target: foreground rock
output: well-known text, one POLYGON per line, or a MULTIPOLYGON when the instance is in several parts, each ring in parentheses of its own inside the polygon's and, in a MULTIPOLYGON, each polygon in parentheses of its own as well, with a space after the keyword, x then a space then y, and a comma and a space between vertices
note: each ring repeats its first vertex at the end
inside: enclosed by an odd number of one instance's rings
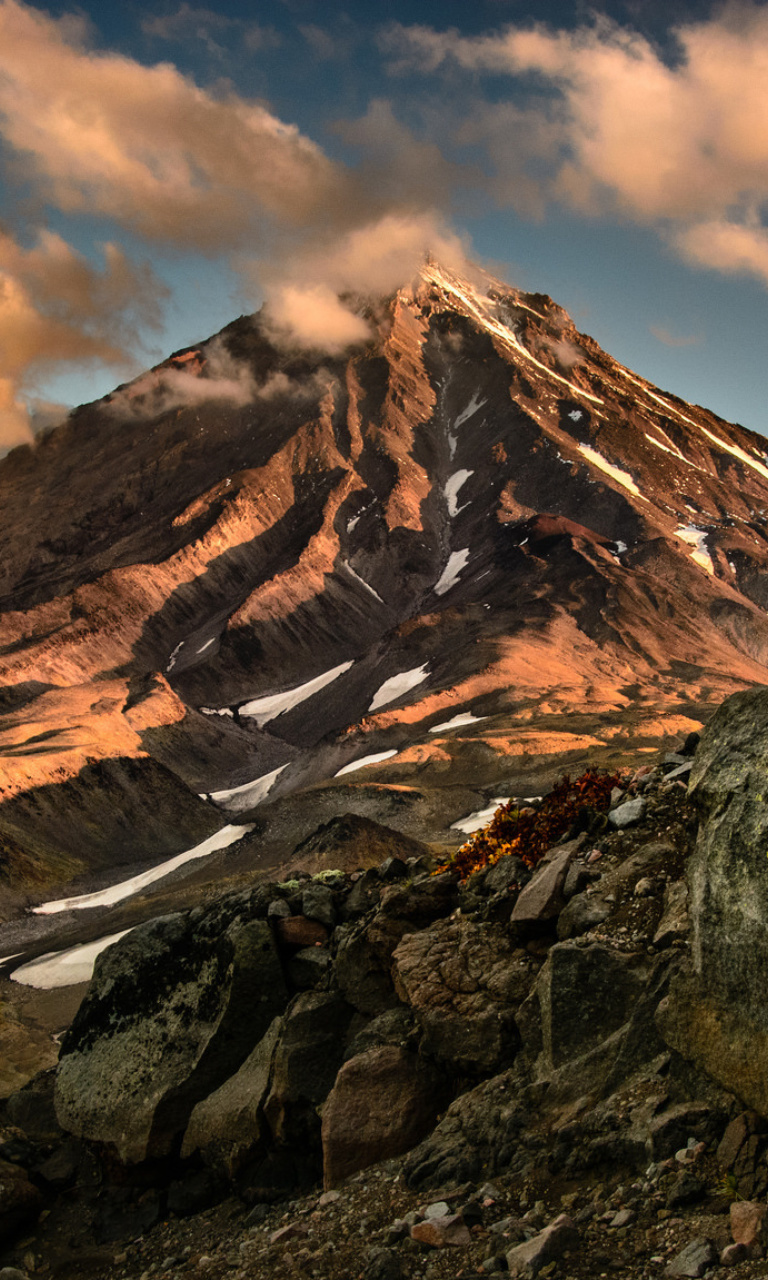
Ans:
MULTIPOLYGON (((764 1247, 761 1202, 768 1187, 768 1127, 690 1053, 686 1060, 663 1039, 665 1011, 686 975, 687 923, 683 870, 691 839, 691 816, 684 778, 670 778, 675 760, 626 783, 625 795, 641 787, 646 813, 636 826, 612 831, 601 814, 583 814, 586 840, 557 847, 533 877, 512 857, 474 875, 462 886, 454 874, 424 875, 419 859, 389 861, 360 875, 330 872, 260 886, 136 930, 101 958, 88 996, 64 1046, 56 1083, 57 1115, 70 1136, 55 1132, 55 1120, 0 1147, 40 1192, 49 1214, 38 1228, 41 1256, 64 1238, 78 1241, 78 1275, 87 1275, 83 1250, 123 1243, 131 1278, 149 1270, 150 1254, 129 1243, 158 1230, 169 1245, 150 1259, 162 1274, 265 1274, 298 1268, 345 1280, 352 1274, 410 1280, 426 1250, 436 1280, 479 1270, 550 1274, 553 1263, 578 1280, 609 1270, 634 1279, 670 1266, 713 1266, 689 1245, 709 1241, 707 1257, 753 1261, 764 1247), (235 1252, 205 1235, 219 1201, 249 1219, 235 1252), (546 910, 515 920, 515 905, 538 880, 546 910), (733 1230, 719 1185, 757 1203, 751 1210, 734 1208, 733 1230), (295 940, 309 922, 325 931, 322 946, 303 948, 295 940)), ((46 1112, 50 1081, 9 1100, 5 1120, 46 1112)), ((9 1247, 7 1261, 22 1264, 25 1255, 9 1247)))
POLYGON ((193 1107, 220 1086, 242 1063, 284 1004, 285 984, 271 932, 265 921, 236 919, 220 931, 197 929, 191 917, 179 915, 141 925, 100 957, 89 992, 65 1040, 56 1085, 56 1110, 61 1125, 71 1133, 112 1145, 122 1160, 134 1162, 168 1154, 177 1136, 184 1132, 193 1107))
POLYGON ((768 806, 764 803, 768 787, 768 689, 756 689, 733 696, 722 705, 703 734, 691 778, 691 795, 700 819, 699 834, 689 868, 692 930, 691 964, 680 974, 658 1016, 661 1034, 677 1051, 700 1064, 708 1073, 762 1115, 768 1115, 768 1006, 764 998, 768 980, 768 952, 764 944, 768 907, 768 806))

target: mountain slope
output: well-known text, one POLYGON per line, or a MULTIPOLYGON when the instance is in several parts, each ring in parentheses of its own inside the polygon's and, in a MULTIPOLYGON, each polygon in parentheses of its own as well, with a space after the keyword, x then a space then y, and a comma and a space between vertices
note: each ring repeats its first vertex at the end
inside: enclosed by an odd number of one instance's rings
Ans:
POLYGON ((470 282, 428 262, 417 281, 375 309, 376 339, 335 359, 277 349, 257 317, 245 318, 73 416, 34 448, 17 449, 1 463, 0 716, 2 879, 8 911, 47 887, 101 867, 104 876, 177 853, 240 813, 259 819, 244 859, 280 860, 321 821, 347 810, 448 840, 448 824, 500 791, 535 786, 586 755, 612 762, 695 727, 734 688, 768 681, 767 546, 768 460, 762 438, 657 389, 610 358, 547 297, 518 292, 479 274, 470 282), (372 756, 370 765, 335 778, 339 770, 372 756))

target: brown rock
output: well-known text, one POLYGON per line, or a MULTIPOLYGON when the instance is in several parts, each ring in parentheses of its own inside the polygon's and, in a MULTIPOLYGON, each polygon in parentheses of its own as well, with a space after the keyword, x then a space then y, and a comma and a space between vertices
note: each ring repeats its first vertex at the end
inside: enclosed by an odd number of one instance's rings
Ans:
POLYGON ((744 1245, 753 1257, 762 1257, 768 1237, 768 1223, 766 1217, 768 1204, 743 1200, 732 1203, 730 1207, 730 1226, 734 1243, 744 1245))
POLYGON ((0 1158, 0 1246, 11 1242, 27 1228, 35 1219, 43 1206, 43 1199, 39 1191, 30 1181, 25 1171, 19 1167, 0 1158))
POLYGON ((399 999, 411 1006, 423 1028, 432 1054, 463 1071, 491 1073, 512 1062, 519 1040, 512 1012, 527 995, 531 980, 528 970, 512 957, 514 948, 506 931, 500 925, 482 925, 462 918, 440 921, 425 930, 405 935, 393 955, 392 975, 399 999))
POLYGON ((325 944, 328 939, 328 929, 317 920, 311 920, 304 916, 291 916, 278 918, 276 928, 277 937, 280 942, 286 945, 302 948, 325 944))
POLYGON ((512 1275, 521 1275, 534 1276, 544 1267, 562 1257, 564 1253, 574 1248, 578 1243, 578 1232, 572 1220, 568 1215, 562 1214, 538 1235, 508 1251, 507 1260, 509 1271, 512 1275))
POLYGON ((395 1046, 380 1046, 351 1059, 341 1068, 323 1109, 322 1134, 325 1188, 330 1188, 351 1174, 381 1160, 403 1153, 418 1143, 432 1129, 444 1098, 441 1078, 418 1057, 395 1046))
POLYGON ((411 1237, 421 1243, 436 1248, 451 1246, 466 1247, 472 1243, 472 1238, 461 1214, 450 1214, 445 1216, 426 1220, 416 1223, 411 1229, 411 1237))

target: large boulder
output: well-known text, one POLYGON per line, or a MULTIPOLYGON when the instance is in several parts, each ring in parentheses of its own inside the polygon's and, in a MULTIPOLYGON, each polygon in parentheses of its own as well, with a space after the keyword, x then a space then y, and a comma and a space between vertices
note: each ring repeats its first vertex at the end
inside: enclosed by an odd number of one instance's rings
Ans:
POLYGON ((702 735, 691 776, 690 793, 699 812, 700 824, 695 851, 689 865, 692 964, 679 976, 658 1012, 658 1025, 668 1044, 703 1067, 711 1076, 764 1116, 768 1116, 768 952, 765 942, 768 905, 768 689, 762 688, 735 694, 719 708, 702 735))
POLYGON ((180 1151, 183 1158, 199 1150, 205 1163, 232 1179, 251 1156, 266 1132, 263 1105, 268 1094, 274 1054, 282 1023, 281 1019, 276 1018, 265 1035, 235 1074, 193 1109, 180 1151))
POLYGON ((507 932, 498 924, 481 924, 461 918, 440 921, 420 932, 405 935, 393 955, 393 979, 399 998, 412 1008, 424 1032, 424 1047, 426 1051, 461 1074, 488 1075, 510 1064, 520 1043, 513 1013, 527 993, 529 982, 527 965, 519 959, 507 932))
POLYGON ((432 1129, 445 1097, 445 1086, 440 1075, 416 1055, 391 1044, 369 1050, 345 1063, 323 1108, 322 1131, 324 1183, 327 1188, 334 1187, 346 1177, 381 1160, 396 1156, 410 1149, 432 1129))
POLYGON ((77 1135, 111 1145, 126 1163, 168 1154, 185 1129, 194 1106, 235 1073, 286 1004, 287 996, 282 970, 267 921, 236 916, 220 931, 218 918, 207 927, 199 912, 160 918, 139 926, 99 956, 90 989, 64 1042, 57 1077, 55 1102, 61 1126, 77 1135))
POLYGON ((346 1037, 353 1010, 337 993, 305 992, 295 997, 286 1012, 274 1054, 270 1091, 264 1105, 264 1113, 274 1140, 280 1145, 293 1144, 309 1152, 319 1146, 320 1128, 318 1108, 330 1092, 343 1059, 346 1037))

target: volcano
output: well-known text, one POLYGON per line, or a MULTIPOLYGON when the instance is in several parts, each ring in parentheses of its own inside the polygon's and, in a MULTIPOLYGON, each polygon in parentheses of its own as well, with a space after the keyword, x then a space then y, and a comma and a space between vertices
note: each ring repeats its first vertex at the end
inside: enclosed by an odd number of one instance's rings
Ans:
POLYGON ((586 761, 613 767, 693 732, 734 689, 768 682, 768 458, 765 439, 655 387, 605 354, 548 296, 517 291, 477 271, 465 279, 429 261, 410 286, 366 309, 372 340, 333 357, 278 345, 261 315, 240 318, 211 340, 182 351, 0 462, 0 910, 6 923, 32 907, 74 911, 79 897, 137 876, 145 892, 158 866, 201 883, 259 867, 287 866, 295 847, 323 823, 348 813, 441 845, 459 844, 475 814, 501 798, 538 790, 586 761))

